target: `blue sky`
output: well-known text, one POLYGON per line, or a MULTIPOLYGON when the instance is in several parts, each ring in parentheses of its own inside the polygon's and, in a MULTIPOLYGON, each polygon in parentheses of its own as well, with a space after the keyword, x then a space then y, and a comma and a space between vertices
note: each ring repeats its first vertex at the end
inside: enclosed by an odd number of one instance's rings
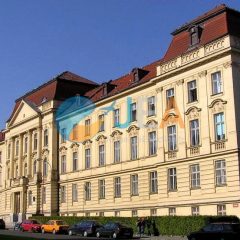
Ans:
MULTIPOLYGON (((5 122, 11 113, 15 100, 26 92, 35 88, 63 71, 68 70, 95 81, 101 82, 116 78, 129 72, 134 67, 140 67, 161 58, 165 52, 171 40, 171 33, 174 29, 207 11, 224 1, 214 0, 112 0, 20 0, 1 0, 0 5, 0 29, 1 33, 0 48, 0 80, 1 84, 0 103, 0 129, 5 127, 5 122)), ((240 0, 226 0, 224 3, 233 8, 240 10, 240 0)))

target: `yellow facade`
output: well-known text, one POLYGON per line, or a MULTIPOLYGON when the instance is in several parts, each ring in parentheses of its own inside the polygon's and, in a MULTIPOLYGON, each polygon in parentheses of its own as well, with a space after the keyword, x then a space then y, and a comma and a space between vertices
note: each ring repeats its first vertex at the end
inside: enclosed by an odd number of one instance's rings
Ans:
POLYGON ((58 131, 55 116, 56 109, 60 103, 54 100, 44 102, 36 108, 23 99, 5 128, 5 140, 0 143, 1 160, 0 165, 1 174, 0 189, 0 217, 11 223, 18 214, 18 220, 36 214, 52 215, 57 214, 68 216, 129 216, 196 215, 240 215, 239 124, 240 119, 238 108, 239 101, 240 47, 240 39, 234 36, 226 35, 168 61, 161 62, 155 67, 156 75, 149 81, 97 101, 94 111, 79 122, 77 131, 70 134, 70 139, 86 130, 86 120, 90 121, 90 136, 85 136, 78 141, 62 140, 61 129, 72 123, 59 118, 60 131, 58 131), (136 119, 123 127, 114 127, 114 110, 119 109, 119 120, 122 125, 132 113, 129 109, 128 98, 132 103, 136 103, 136 119), (149 114, 149 100, 154 97, 154 114, 149 114), (100 115, 104 115, 103 129, 98 132, 100 115), (174 106, 170 107, 167 98, 171 91, 175 92, 171 99, 174 106), (114 101, 114 109, 106 114, 105 108, 110 106, 114 101), (150 143, 150 135, 153 131, 156 136, 156 141, 150 143), (120 150, 113 144, 119 141, 120 150), (121 157, 116 157, 116 152, 121 157))

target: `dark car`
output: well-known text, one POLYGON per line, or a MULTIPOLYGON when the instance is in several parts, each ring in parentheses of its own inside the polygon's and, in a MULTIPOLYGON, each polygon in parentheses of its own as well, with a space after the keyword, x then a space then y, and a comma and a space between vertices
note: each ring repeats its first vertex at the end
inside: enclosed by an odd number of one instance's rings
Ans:
POLYGON ((3 219, 0 219, 0 229, 5 229, 5 223, 3 219))
POLYGON ((102 226, 98 223, 99 222, 88 220, 77 223, 69 228, 68 233, 70 235, 75 235, 80 234, 84 236, 85 237, 94 235, 95 236, 97 227, 98 228, 102 226))
POLYGON ((20 227, 21 231, 28 231, 37 232, 41 232, 41 224, 36 220, 24 220, 21 225, 20 227))
POLYGON ((204 227, 197 232, 195 232, 191 233, 188 237, 189 240, 235 240, 240 239, 240 224, 238 223, 213 223, 209 224, 204 227))
POLYGON ((117 238, 124 237, 128 239, 131 239, 133 236, 133 229, 129 227, 125 226, 120 223, 112 222, 110 222, 101 227, 96 230, 96 237, 108 237, 117 238))

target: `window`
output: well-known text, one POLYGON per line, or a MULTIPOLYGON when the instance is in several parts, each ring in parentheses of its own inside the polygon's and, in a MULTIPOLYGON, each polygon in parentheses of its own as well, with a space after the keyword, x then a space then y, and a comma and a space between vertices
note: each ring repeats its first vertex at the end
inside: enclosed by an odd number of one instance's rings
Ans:
POLYGON ((224 204, 220 204, 222 205, 217 205, 217 215, 220 216, 226 216, 226 205, 224 204))
POLYGON ((132 217, 137 217, 138 215, 138 211, 136 210, 132 210, 132 217))
POLYGON ((199 146, 199 120, 198 119, 190 121, 190 144, 192 147, 199 146))
POLYGON ((85 120, 85 136, 90 136, 90 119, 86 119, 88 120, 85 120))
POLYGON ((226 164, 225 160, 217 160, 215 163, 215 169, 216 181, 216 185, 219 186, 226 184, 226 164))
POLYGON ((24 153, 26 154, 28 151, 28 139, 29 138, 25 137, 24 144, 24 153))
POLYGON ((46 177, 47 176, 48 168, 47 163, 47 159, 44 159, 43 164, 43 176, 46 177))
POLYGON ((74 202, 78 202, 78 185, 76 184, 72 184, 72 201, 74 202))
POLYGON ((132 103, 130 106, 131 113, 130 114, 131 118, 131 122, 138 120, 137 119, 137 112, 136 103, 132 103))
POLYGON ((37 172, 37 160, 35 160, 33 164, 33 174, 36 174, 37 172))
POLYGON ((85 149, 85 169, 89 169, 91 165, 91 153, 89 148, 87 149, 85 149))
POLYGON ((169 191, 172 191, 177 190, 177 173, 176 168, 171 168, 169 169, 168 170, 168 179, 169 187, 169 191))
POLYGON ((99 216, 102 217, 104 217, 104 212, 99 212, 99 216))
POLYGON ((177 149, 176 134, 176 126, 174 125, 172 126, 170 126, 167 128, 168 132, 168 151, 175 151, 177 149))
POLYGON ((65 186, 61 186, 60 189, 61 194, 60 192, 61 199, 61 203, 66 203, 66 187, 65 186))
POLYGON ((158 191, 158 182, 157 175, 157 171, 152 171, 154 172, 150 172, 150 193, 157 193, 158 191))
POLYGON ((0 150, 0 165, 2 162, 2 152, 0 150))
POLYGON ((99 122, 99 132, 104 131, 104 114, 100 115, 99 116, 98 118, 99 122))
POLYGON ((36 132, 33 137, 33 145, 34 151, 36 151, 38 146, 38 135, 36 132))
POLYGON ((199 40, 198 37, 198 33, 197 32, 193 32, 192 34, 191 32, 191 46, 193 46, 197 44, 198 44, 199 40))
POLYGON ((46 187, 43 187, 42 190, 42 203, 45 204, 46 204, 46 187))
POLYGON ((105 180, 99 180, 99 199, 104 199, 105 197, 105 180))
POLYGON ((157 216, 157 209, 150 209, 150 216, 151 216, 154 217, 152 216, 157 216))
POLYGON ((217 94, 222 92, 222 85, 221 72, 219 71, 217 72, 216 72, 212 74, 211 73, 212 89, 212 94, 217 94))
POLYGON ((77 171, 78 167, 78 153, 77 152, 73 152, 73 171, 77 171))
POLYGON ((119 141, 114 141, 114 163, 119 163, 120 161, 120 141, 118 140, 119 141))
POLYGON ((48 129, 45 129, 44 132, 44 147, 47 147, 48 145, 48 129))
POLYGON ((66 143, 67 136, 66 135, 66 128, 62 128, 61 131, 61 143, 66 143))
POLYGON ((191 184, 191 188, 196 188, 200 187, 200 168, 199 164, 193 164, 195 165, 191 165, 190 168, 190 172, 191 184))
POLYGON ((176 208, 169 208, 169 216, 176 216, 176 208))
POLYGON ((198 216, 199 214, 199 206, 194 206, 191 208, 192 212, 192 216, 198 216))
POLYGON ((131 195, 135 196, 138 195, 138 174, 133 174, 135 175, 131 175, 131 195))
POLYGON ((19 154, 19 140, 16 140, 16 146, 15 153, 17 157, 19 154))
POLYGON ((187 87, 188 85, 188 102, 190 103, 196 101, 197 101, 197 91, 196 80, 195 80, 188 82, 187 87))
POLYGON ((115 211, 115 217, 120 217, 120 211, 115 211))
POLYGON ((225 128, 224 117, 224 113, 219 113, 214 115, 215 129, 215 140, 218 141, 225 140, 225 128))
POLYGON ((130 145, 131 153, 131 160, 133 160, 137 159, 138 156, 137 151, 137 136, 132 137, 130 138, 130 142, 131 146, 130 145))
POLYGON ((28 205, 31 206, 32 204, 32 191, 29 191, 28 196, 28 205))
POLYGON ((78 138, 78 124, 77 123, 73 125, 73 140, 77 140, 78 138))
POLYGON ((105 145, 99 145, 99 166, 104 166, 105 164, 105 145))
POLYGON ((114 112, 114 127, 115 127, 119 126, 120 122, 120 110, 119 109, 115 109, 114 112))
POLYGON ((148 116, 152 116, 155 115, 155 97, 153 96, 151 97, 149 97, 148 100, 148 116))
POLYGON ((174 106, 174 90, 172 87, 170 90, 169 88, 166 92, 167 104, 167 108, 168 110, 174 108, 175 104, 174 106))
POLYGON ((90 217, 90 212, 85 212, 85 217, 90 217))
POLYGON ((114 187, 115 192, 115 196, 116 198, 121 197, 121 178, 120 177, 116 177, 114 180, 114 184, 115 188, 114 187))
POLYGON ((61 158, 61 172, 62 174, 66 173, 66 155, 62 155, 61 158))
POLYGON ((157 149, 156 136, 156 131, 152 131, 154 132, 150 132, 149 135, 149 153, 150 157, 151 155, 155 155, 157 153, 157 149))
POLYGON ((86 182, 85 185, 85 200, 91 200, 91 183, 90 182, 86 182))
POLYGON ((7 179, 10 179, 10 168, 8 168, 7 173, 7 179))

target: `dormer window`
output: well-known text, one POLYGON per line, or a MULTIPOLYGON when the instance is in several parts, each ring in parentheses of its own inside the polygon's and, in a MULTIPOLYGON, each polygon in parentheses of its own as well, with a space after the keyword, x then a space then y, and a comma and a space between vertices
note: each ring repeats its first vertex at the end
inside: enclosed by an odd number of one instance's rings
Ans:
POLYGON ((192 27, 191 27, 189 31, 190 35, 190 46, 194 46, 198 44, 200 41, 201 34, 202 30, 200 26, 194 26, 192 27))

